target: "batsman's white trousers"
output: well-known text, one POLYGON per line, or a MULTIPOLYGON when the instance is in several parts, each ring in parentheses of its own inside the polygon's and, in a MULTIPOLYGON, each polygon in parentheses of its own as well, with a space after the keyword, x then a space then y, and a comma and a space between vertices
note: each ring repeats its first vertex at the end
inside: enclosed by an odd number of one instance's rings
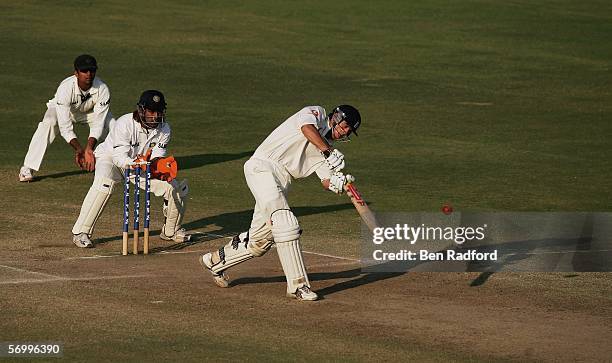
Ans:
POLYGON ((251 158, 244 164, 244 172, 247 183, 256 201, 249 232, 249 236, 250 240, 257 241, 271 237, 271 230, 268 222, 273 212, 280 209, 290 209, 287 199, 287 195, 291 182, 291 176, 277 164, 269 160, 251 158))
MULTIPOLYGON (((123 190, 123 174, 123 170, 112 163, 112 157, 108 156, 96 157, 96 167, 94 181, 85 198, 78 218, 72 230, 72 234, 86 233, 91 235, 96 221, 87 220, 89 216, 100 215, 104 206, 92 205, 85 202, 89 200, 96 200, 94 193, 101 193, 95 186, 102 183, 103 180, 110 179, 119 185, 118 189, 123 190), (97 207, 100 210, 92 210, 97 207)), ((159 197, 163 197, 169 203, 173 203, 178 212, 178 216, 173 218, 180 222, 182 219, 184 211, 184 202, 179 191, 180 183, 175 180, 171 182, 162 181, 157 179, 150 179, 150 192, 159 197)), ((142 171, 140 181, 140 189, 145 189, 144 170, 142 171)), ((178 227, 171 225, 173 231, 165 231, 166 235, 172 236, 178 227)), ((133 176, 130 181, 134 183, 133 176)), ((132 199, 133 195, 131 195, 130 200, 132 199)))
MULTIPOLYGON (((37 171, 39 170, 47 148, 55 139, 59 131, 55 107, 48 107, 42 120, 38 125, 37 129, 33 135, 30 143, 29 148, 24 160, 24 166, 37 171)), ((90 127, 93 120, 93 111, 89 113, 77 115, 77 118, 72 120, 73 124, 88 124, 90 127)), ((109 112, 106 119, 103 133, 98 143, 102 142, 106 135, 113 118, 111 113, 109 112)))

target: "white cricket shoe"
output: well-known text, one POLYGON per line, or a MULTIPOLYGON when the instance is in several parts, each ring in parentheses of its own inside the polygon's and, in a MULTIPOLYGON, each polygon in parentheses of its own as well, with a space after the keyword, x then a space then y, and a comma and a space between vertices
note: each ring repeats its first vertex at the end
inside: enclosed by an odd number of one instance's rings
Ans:
POLYGON ((84 248, 93 248, 94 246, 87 233, 81 233, 79 234, 73 235, 73 242, 77 247, 84 248))
POLYGON ((169 241, 171 240, 177 242, 187 242, 191 240, 191 235, 187 233, 185 229, 183 228, 178 229, 173 236, 168 236, 164 233, 165 227, 164 225, 160 234, 160 238, 163 240, 169 241))
POLYGON ((318 295, 314 292, 311 290, 309 286, 303 285, 305 286, 300 287, 296 289, 295 293, 287 293, 287 296, 295 298, 300 301, 315 301, 318 299, 318 295))
POLYGON ((216 285, 222 288, 226 288, 229 287, 228 278, 224 271, 220 274, 213 272, 212 269, 213 264, 212 261, 212 253, 207 253, 199 257, 200 264, 210 272, 216 285))
POLYGON ((28 167, 24 166, 22 166, 19 173, 19 181, 22 182, 29 182, 33 180, 33 170, 28 167))

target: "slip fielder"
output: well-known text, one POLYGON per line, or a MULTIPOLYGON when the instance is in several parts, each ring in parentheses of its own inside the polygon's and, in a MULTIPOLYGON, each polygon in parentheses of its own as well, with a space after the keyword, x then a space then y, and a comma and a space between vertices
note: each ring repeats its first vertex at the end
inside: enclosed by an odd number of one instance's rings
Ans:
POLYGON ((304 264, 299 239, 302 232, 297 219, 290 209, 287 200, 288 189, 293 179, 305 178, 314 172, 319 176, 324 188, 338 194, 342 193, 346 184, 355 180, 351 175, 345 175, 340 171, 345 165, 344 156, 340 151, 331 147, 334 141, 346 139, 360 127, 361 119, 358 110, 350 105, 339 105, 328 116, 321 106, 307 106, 287 119, 270 134, 256 150, 254 154, 244 165, 244 172, 247 183, 256 201, 250 229, 233 238, 229 243, 215 251, 200 256, 200 263, 211 273, 216 284, 221 287, 229 287, 226 269, 253 258, 262 256, 275 244, 287 282, 287 295, 302 301, 317 301, 318 295, 312 291, 304 264))
POLYGON ((98 68, 96 59, 90 55, 84 54, 77 57, 74 62, 74 74, 63 80, 58 87, 53 99, 49 100, 47 104, 47 111, 32 137, 29 148, 19 173, 19 182, 28 182, 33 180, 33 172, 39 170, 47 148, 55 139, 58 131, 65 140, 74 150, 76 163, 81 169, 93 171, 95 167, 94 147, 105 135, 110 126, 114 121, 110 109, 110 91, 107 85, 100 79, 95 76, 98 68), (87 123, 90 129, 87 144, 85 148, 81 146, 74 131, 74 124, 80 124, 87 123))

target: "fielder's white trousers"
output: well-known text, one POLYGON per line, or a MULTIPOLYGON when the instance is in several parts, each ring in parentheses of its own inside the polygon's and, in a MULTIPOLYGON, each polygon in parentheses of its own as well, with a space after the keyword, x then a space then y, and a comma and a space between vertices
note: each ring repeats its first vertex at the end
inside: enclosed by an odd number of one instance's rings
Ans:
MULTIPOLYGON (((95 201, 100 190, 95 186, 105 183, 106 180, 112 180, 115 184, 113 189, 123 190, 124 173, 122 169, 114 165, 110 156, 96 157, 96 166, 94 180, 82 205, 79 217, 73 227, 72 232, 74 234, 84 233, 91 234, 95 226, 96 220, 88 220, 88 216, 100 215, 106 203, 90 203, 87 201, 95 201)), ((170 203, 174 203, 179 212, 178 220, 181 221, 184 213, 184 201, 181 200, 181 195, 178 190, 180 183, 175 180, 169 182, 156 179, 150 179, 150 192, 156 196, 162 197, 170 203)), ((141 190, 145 190, 144 169, 141 174, 139 186, 141 190)), ((131 183, 134 184, 134 171, 132 171, 131 183)), ((166 235, 173 236, 175 231, 169 231, 166 235)), ((144 198, 143 194, 140 198, 144 198)), ((172 226, 173 230, 176 227, 172 226)))
POLYGON ((269 160, 251 158, 244 164, 244 172, 247 184, 256 201, 249 231, 249 238, 254 241, 265 239, 271 237, 271 231, 269 221, 272 213, 277 210, 282 209, 290 209, 287 199, 287 195, 291 182, 291 176, 277 164, 269 160))
MULTIPOLYGON (((47 148, 55 139, 59 131, 56 111, 55 107, 52 106, 47 108, 42 120, 38 125, 37 129, 33 135, 30 143, 29 148, 24 160, 24 166, 37 171, 39 170, 47 148)), ((72 120, 73 124, 87 124, 90 126, 94 119, 94 112, 77 115, 77 118, 72 120)), ((109 112, 105 121, 104 132, 97 144, 101 143, 108 131, 110 123, 113 118, 110 112, 109 112)))

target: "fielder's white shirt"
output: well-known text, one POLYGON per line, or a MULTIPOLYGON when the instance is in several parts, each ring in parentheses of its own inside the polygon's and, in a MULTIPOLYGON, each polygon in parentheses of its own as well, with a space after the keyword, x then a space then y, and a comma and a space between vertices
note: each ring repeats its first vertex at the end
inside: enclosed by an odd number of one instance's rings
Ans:
POLYGON ((167 146, 171 138, 171 129, 169 124, 165 122, 158 126, 156 129, 148 130, 142 127, 140 123, 134 119, 133 113, 129 113, 122 116, 118 119, 103 143, 94 150, 97 157, 111 157, 114 165, 121 168, 125 168, 131 162, 139 155, 145 155, 149 148, 152 148, 151 159, 159 157, 166 157, 167 153, 167 146))
POLYGON ((317 147, 310 143, 301 131, 303 125, 313 124, 323 138, 330 130, 325 109, 319 106, 307 106, 290 117, 275 129, 256 150, 252 157, 262 159, 271 160, 284 168, 292 178, 304 178, 316 172, 320 179, 330 179, 331 172, 325 161, 325 159, 317 147))
POLYGON ((73 122, 83 122, 87 120, 87 114, 94 112, 94 118, 90 126, 90 131, 89 136, 99 140, 103 132, 105 120, 110 109, 110 91, 107 85, 100 78, 95 77, 89 90, 85 91, 80 90, 76 76, 72 75, 61 82, 55 94, 54 98, 47 103, 47 108, 55 107, 56 111, 59 130, 63 138, 68 142, 77 137, 73 129, 73 122))

